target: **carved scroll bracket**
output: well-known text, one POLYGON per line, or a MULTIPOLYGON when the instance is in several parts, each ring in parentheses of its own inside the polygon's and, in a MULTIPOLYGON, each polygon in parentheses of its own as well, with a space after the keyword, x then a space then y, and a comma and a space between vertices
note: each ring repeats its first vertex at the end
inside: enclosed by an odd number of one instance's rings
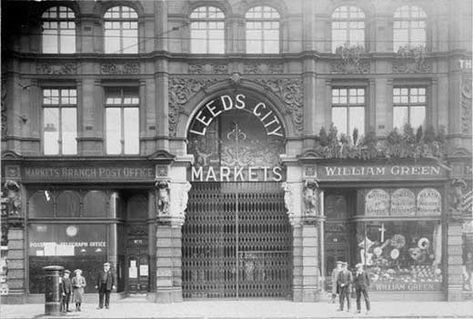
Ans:
MULTIPOLYGON (((169 224, 173 227, 180 227, 184 224, 185 218, 185 212, 187 208, 188 200, 188 193, 191 188, 191 184, 188 182, 171 182, 166 184, 169 186, 169 199, 167 200, 169 205, 168 213, 166 214, 158 215, 158 223, 162 223, 169 224)), ((163 183, 163 189, 167 190, 163 183)), ((157 197, 157 201, 159 201, 159 194, 157 197)))

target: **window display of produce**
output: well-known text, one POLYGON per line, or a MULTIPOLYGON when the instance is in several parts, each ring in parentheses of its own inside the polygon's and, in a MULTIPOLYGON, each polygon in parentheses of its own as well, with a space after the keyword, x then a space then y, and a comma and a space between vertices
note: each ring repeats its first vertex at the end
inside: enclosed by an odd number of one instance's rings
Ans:
POLYGON ((366 222, 358 224, 357 231, 359 259, 366 267, 370 275, 373 290, 403 291, 440 290, 443 278, 441 243, 441 224, 436 221, 413 221, 409 222, 399 221, 373 222, 366 222))

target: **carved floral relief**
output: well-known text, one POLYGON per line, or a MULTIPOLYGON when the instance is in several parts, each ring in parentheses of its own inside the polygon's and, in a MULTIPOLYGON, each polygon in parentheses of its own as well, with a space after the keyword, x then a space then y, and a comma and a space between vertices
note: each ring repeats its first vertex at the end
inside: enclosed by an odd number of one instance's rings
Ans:
POLYGON ((77 63, 73 62, 69 63, 63 63, 59 64, 47 63, 39 63, 36 67, 37 73, 43 74, 56 75, 67 75, 76 74, 77 72, 77 67, 78 69, 77 63))

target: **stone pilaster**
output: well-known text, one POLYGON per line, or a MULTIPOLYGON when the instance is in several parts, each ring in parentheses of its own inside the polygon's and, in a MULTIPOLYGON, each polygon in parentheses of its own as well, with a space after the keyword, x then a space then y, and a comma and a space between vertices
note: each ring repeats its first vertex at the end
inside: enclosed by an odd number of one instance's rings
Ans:
POLYGON ((188 159, 180 161, 179 158, 173 165, 168 168, 169 173, 164 176, 157 177, 156 182, 156 208, 157 214, 156 237, 156 291, 155 302, 160 303, 182 302, 182 262, 181 257, 182 235, 181 229, 185 219, 185 211, 187 207, 188 197, 188 193, 191 187, 190 183, 186 179, 186 172, 188 163, 188 159))
POLYGON ((454 221, 449 221, 447 232, 447 301, 460 301, 462 298, 462 285, 463 281, 462 274, 462 227, 460 222, 454 221))

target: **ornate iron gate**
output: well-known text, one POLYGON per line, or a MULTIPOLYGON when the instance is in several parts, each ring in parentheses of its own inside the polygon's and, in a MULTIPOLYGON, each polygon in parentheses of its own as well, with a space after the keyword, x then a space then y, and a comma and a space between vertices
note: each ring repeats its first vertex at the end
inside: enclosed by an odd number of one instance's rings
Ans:
POLYGON ((183 292, 184 298, 231 298, 276 297, 290 298, 292 291, 292 232, 284 206, 283 194, 279 183, 226 183, 208 182, 206 183, 194 183, 190 192, 185 223, 182 230, 182 250, 183 292))

